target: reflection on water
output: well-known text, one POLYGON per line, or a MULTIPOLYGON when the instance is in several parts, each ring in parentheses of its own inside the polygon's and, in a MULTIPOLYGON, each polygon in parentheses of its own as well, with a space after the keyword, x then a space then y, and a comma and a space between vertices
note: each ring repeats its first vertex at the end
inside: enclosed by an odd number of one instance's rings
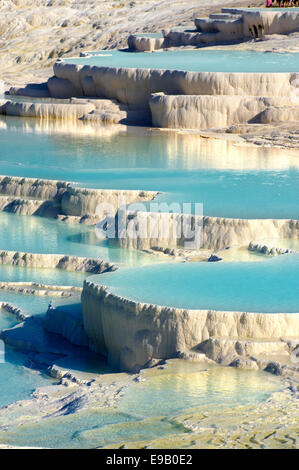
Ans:
POLYGON ((9 175, 48 178, 72 181, 82 186, 106 189, 134 189, 155 190, 163 192, 158 201, 169 202, 196 202, 203 203, 204 215, 244 218, 298 218, 299 195, 298 190, 298 158, 294 152, 269 149, 259 149, 247 147, 237 147, 226 141, 203 139, 198 136, 156 131, 137 128, 129 128, 114 135, 91 136, 69 135, 47 132, 47 125, 43 132, 30 134, 23 130, 19 120, 9 120, 6 131, 0 131, 1 140, 0 173, 9 175))
POLYGON ((6 160, 10 151, 14 150, 13 158, 24 166, 39 163, 40 168, 50 166, 55 162, 59 168, 66 158, 70 157, 83 169, 96 169, 98 160, 101 168, 154 168, 152 167, 179 169, 230 169, 234 170, 285 169, 292 167, 298 168, 299 164, 296 151, 273 148, 264 148, 236 145, 228 140, 208 138, 203 138, 195 133, 180 133, 166 130, 162 131, 122 125, 94 125, 80 121, 46 120, 0 116, 0 133, 2 149, 0 160, 0 164, 9 163, 12 155, 6 160), (45 158, 41 161, 35 157, 40 156, 41 145, 45 158), (15 140, 17 135, 22 137, 21 141, 15 140))
MULTIPOLYGON (((16 251, 51 254, 60 254, 96 258, 129 266, 159 262, 159 258, 131 249, 121 249, 105 240, 99 240, 96 235, 94 227, 87 226, 80 224, 70 224, 57 221, 57 220, 34 216, 25 216, 0 212, 0 222, 1 226, 0 235, 0 249, 12 251, 16 251)), ((82 279, 83 274, 77 273, 66 272, 59 270, 52 270, 53 280, 56 275, 59 278, 79 279, 80 274, 82 279)), ((20 273, 20 280, 25 280, 20 273)), ((41 277, 47 277, 47 275, 41 277)))

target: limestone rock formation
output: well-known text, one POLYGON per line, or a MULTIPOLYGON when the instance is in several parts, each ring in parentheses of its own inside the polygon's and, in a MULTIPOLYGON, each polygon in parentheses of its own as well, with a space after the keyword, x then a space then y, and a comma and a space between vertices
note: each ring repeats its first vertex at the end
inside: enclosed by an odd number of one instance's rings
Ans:
POLYGON ((216 359, 227 355, 227 348, 232 348, 239 353, 286 351, 288 347, 280 342, 281 337, 295 337, 299 335, 299 313, 293 314, 272 314, 202 310, 185 310, 135 302, 115 295, 111 290, 87 280, 84 284, 82 295, 82 304, 85 329, 95 351, 107 356, 110 364, 123 370, 131 371, 144 366, 151 358, 164 359, 174 357, 178 351, 186 351, 204 348, 210 357, 216 359), (214 350, 216 344, 218 352, 208 353, 210 349, 214 350), (227 338, 222 345, 221 338, 227 338))

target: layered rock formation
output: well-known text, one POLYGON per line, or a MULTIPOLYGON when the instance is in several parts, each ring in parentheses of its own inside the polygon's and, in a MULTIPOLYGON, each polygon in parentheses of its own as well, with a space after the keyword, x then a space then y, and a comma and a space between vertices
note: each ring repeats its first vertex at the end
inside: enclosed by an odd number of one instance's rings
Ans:
POLYGON ((164 48, 186 46, 194 46, 237 43, 252 38, 260 38, 265 35, 280 34, 287 34, 299 31, 299 12, 291 9, 282 11, 269 9, 262 11, 246 9, 232 8, 222 8, 222 14, 210 14, 209 18, 195 18, 194 21, 197 32, 187 31, 170 30, 163 31, 163 38, 151 38, 139 35, 131 35, 128 39, 128 45, 131 50, 142 51, 152 51, 164 48))
POLYGON ((186 310, 139 303, 122 298, 114 294, 106 288, 87 280, 84 284, 82 295, 82 304, 85 329, 95 351, 106 355, 110 364, 123 370, 133 371, 142 368, 151 358, 165 359, 175 356, 178 352, 204 348, 208 341, 212 338, 236 338, 240 341, 254 342, 258 340, 259 348, 259 353, 263 352, 263 344, 261 340, 269 340, 265 344, 265 350, 269 351, 268 342, 280 342, 281 337, 295 337, 299 335, 299 314, 272 314, 237 312, 227 312, 207 310, 186 310))
POLYGON ((0 283, 0 289, 5 291, 19 293, 25 295, 33 295, 43 297, 43 296, 66 297, 71 297, 80 294, 83 288, 72 286, 63 286, 49 285, 41 283, 31 282, 10 282, 4 281, 0 283))
POLYGON ((121 202, 125 200, 127 205, 133 202, 143 202, 151 200, 156 196, 157 192, 134 190, 122 190, 124 191, 77 188, 73 187, 70 182, 5 176, 0 176, 0 210, 26 215, 38 215, 52 217, 58 217, 59 215, 70 216, 76 216, 80 219, 89 216, 96 216, 99 204, 108 204, 111 210, 117 211, 121 202))
POLYGON ((252 123, 260 123, 267 124, 272 122, 285 121, 299 121, 299 107, 291 106, 295 104, 293 100, 287 97, 263 97, 259 96, 253 97, 236 96, 187 95, 179 95, 173 96, 160 93, 151 95, 150 104, 153 126, 164 128, 191 128, 205 129, 219 127, 225 127, 239 124, 247 122, 252 123))
POLYGON ((47 254, 29 253, 9 251, 0 251, 0 265, 11 265, 24 267, 62 269, 68 271, 70 271, 97 273, 108 272, 117 269, 116 265, 93 258, 88 258, 56 254, 47 254))
MULTIPOLYGON (((68 80, 70 87, 75 87, 79 96, 96 96, 116 99, 122 103, 141 108, 147 107, 151 94, 159 92, 170 94, 195 95, 226 95, 249 96, 261 96, 268 97, 272 96, 287 97, 293 95, 299 75, 295 73, 231 73, 209 72, 189 72, 173 70, 139 69, 129 68, 131 69, 70 64, 62 61, 54 64, 54 73, 57 79, 68 80)), ((53 87, 52 96, 55 97, 55 91, 53 87)))
POLYGON ((134 237, 120 238, 118 241, 121 246, 142 249, 161 247, 174 248, 187 246, 188 243, 196 241, 194 237, 197 235, 201 248, 214 250, 223 248, 229 246, 242 246, 247 245, 253 240, 260 239, 299 238, 299 220, 269 219, 238 219, 203 216, 191 216, 180 214, 166 213, 140 212, 130 215, 128 223, 135 226, 137 229, 134 237), (184 231, 183 228, 187 223, 194 232, 184 231), (198 229, 197 233, 194 229, 198 229))
POLYGON ((235 15, 242 16, 243 36, 244 38, 251 37, 260 37, 264 34, 268 35, 271 34, 286 34, 297 31, 299 30, 299 12, 291 9, 287 9, 283 11, 274 9, 270 10, 268 9, 264 11, 260 10, 240 9, 236 8, 223 8, 221 12, 235 15))
POLYGON ((50 89, 52 97, 68 97, 70 90, 76 95, 90 97, 96 96, 116 100, 127 108, 107 113, 96 109, 84 115, 83 119, 90 121, 130 122, 141 123, 152 122, 153 126, 169 128, 194 128, 203 129, 228 126, 252 122, 265 124, 281 121, 299 120, 297 86, 299 82, 299 73, 231 73, 209 72, 188 72, 173 70, 135 69, 76 65, 59 61, 54 66, 55 80, 50 89), (65 88, 64 96, 61 92, 62 83, 65 88), (149 106, 151 111, 151 119, 149 115, 149 106))
POLYGON ((267 255, 273 256, 278 255, 291 253, 295 253, 297 251, 287 248, 278 247, 264 243, 260 243, 252 241, 248 246, 248 250, 251 251, 261 253, 267 255))

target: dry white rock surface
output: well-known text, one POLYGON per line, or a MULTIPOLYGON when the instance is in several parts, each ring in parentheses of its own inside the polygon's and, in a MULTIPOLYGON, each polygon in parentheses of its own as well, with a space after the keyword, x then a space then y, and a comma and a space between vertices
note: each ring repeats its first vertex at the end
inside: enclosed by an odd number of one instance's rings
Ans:
POLYGON ((194 28, 193 19, 199 16, 206 16, 210 13, 220 11, 222 7, 229 7, 255 5, 263 4, 262 0, 242 0, 238 1, 222 0, 190 0, 186 2, 182 0, 171 0, 171 8, 168 0, 25 0, 1 0, 0 7, 0 79, 11 84, 23 84, 30 80, 42 81, 52 73, 50 68, 58 57, 79 55, 80 51, 127 47, 127 39, 130 34, 140 32, 158 32, 162 29, 177 26, 184 26, 194 28))

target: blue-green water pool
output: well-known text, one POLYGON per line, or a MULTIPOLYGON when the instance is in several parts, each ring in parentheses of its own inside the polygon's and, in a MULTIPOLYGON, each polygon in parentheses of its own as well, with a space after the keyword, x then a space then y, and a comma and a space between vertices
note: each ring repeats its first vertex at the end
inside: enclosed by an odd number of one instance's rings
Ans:
POLYGON ((171 361, 165 370, 149 370, 142 376, 147 380, 129 386, 119 403, 113 408, 94 408, 80 411, 79 414, 53 417, 34 423, 23 424, 22 428, 9 429, 4 433, 0 433, 0 442, 22 446, 35 446, 55 448, 92 448, 125 443, 131 443, 174 436, 181 433, 190 432, 181 425, 175 422, 172 417, 181 413, 189 413, 193 415, 200 412, 210 412, 216 409, 227 409, 235 406, 256 404, 268 398, 271 393, 280 389, 280 385, 278 379, 262 372, 244 371, 231 368, 226 370, 219 367, 206 367, 201 364, 189 363, 182 361, 171 361))
MULTIPOLYGON (((136 250, 122 249, 109 243, 105 240, 100 240, 96 235, 95 228, 78 224, 71 224, 60 222, 56 220, 34 216, 22 216, 4 212, 0 212, 0 250, 18 251, 50 254, 52 253, 97 258, 107 261, 114 262, 123 265, 133 265, 137 264, 152 263, 156 259, 152 257, 136 250)), ((45 269, 40 270, 31 270, 33 279, 27 279, 38 282, 39 277, 45 280, 49 279, 53 284, 56 278, 59 285, 65 278, 67 286, 71 281, 76 285, 83 280, 82 273, 72 273, 61 270, 45 269)), ((27 280, 24 278, 29 277, 29 270, 16 269, 11 271, 7 266, 5 275, 9 277, 7 280, 27 280)), ((0 279, 1 277, 1 270, 5 267, 0 267, 0 279)))
MULTIPOLYGON (((70 134, 57 132, 46 124, 19 119, 6 119, 0 130, 1 153, 0 158, 0 174, 67 180, 72 181, 81 186, 108 189, 139 189, 163 191, 156 201, 175 202, 196 202, 203 203, 204 215, 244 218, 298 218, 299 198, 298 188, 299 180, 299 166, 298 155, 287 151, 254 150, 250 148, 235 147, 227 143, 211 143, 197 136, 175 135, 168 133, 159 133, 137 128, 105 135, 105 127, 101 137, 76 134, 76 129, 70 134)), ((64 228, 65 233, 69 230, 64 228)))
MULTIPOLYGON (((54 381, 48 377, 36 371, 31 370, 23 365, 25 364, 27 358, 25 354, 17 351, 12 348, 6 347, 5 350, 5 362, 0 364, 0 387, 1 391, 0 396, 0 407, 2 407, 19 400, 23 400, 29 398, 32 392, 37 388, 43 386, 51 385, 54 381)), ((0 311, 0 315, 2 315, 1 309, 0 311)))
POLYGON ((131 300, 171 307, 195 309, 209 309, 227 311, 239 311, 273 313, 299 313, 299 254, 293 255, 285 255, 267 260, 263 262, 250 262, 210 263, 206 262, 194 263, 165 264, 124 270, 91 277, 90 279, 99 284, 109 287, 112 292, 131 300))
MULTIPOLYGON (((52 299, 52 296, 38 296, 8 291, 0 289, 0 302, 6 302, 15 306, 21 309, 25 314, 30 315, 37 315, 44 314, 47 310, 48 306, 52 299)), ((18 321, 14 315, 5 311, 6 310, 1 310, 0 319, 0 331, 5 328, 9 328, 17 323, 18 321)))
POLYGON ((127 52, 116 50, 106 50, 93 53, 91 57, 65 59, 66 62, 84 65, 111 67, 158 69, 177 70, 200 72, 239 72, 244 73, 255 72, 268 73, 299 72, 299 53, 286 53, 282 54, 273 52, 231 51, 195 49, 196 50, 157 51, 153 53, 141 52, 127 52))
MULTIPOLYGON (((31 393, 37 388, 41 386, 46 386, 54 383, 54 380, 45 375, 26 367, 27 363, 27 355, 8 346, 0 342, 0 351, 4 351, 4 362, 0 362, 0 407, 21 400, 29 398, 31 393)), ((41 297, 16 293, 0 290, 0 302, 7 302, 17 307, 21 308, 23 312, 29 315, 44 315, 51 300, 51 297, 41 297)), ((5 329, 14 327, 19 321, 14 315, 0 308, 0 332, 5 329)), ((0 276, 4 274, 0 265, 0 276)))
MULTIPOLYGON (((7 265, 0 265, 0 282, 34 282, 46 284, 72 286, 82 286, 84 279, 89 275, 87 273, 67 271, 60 269, 36 268, 32 268, 7 265)), ((0 299, 6 300, 5 291, 3 291, 3 297, 0 289, 0 299)))

